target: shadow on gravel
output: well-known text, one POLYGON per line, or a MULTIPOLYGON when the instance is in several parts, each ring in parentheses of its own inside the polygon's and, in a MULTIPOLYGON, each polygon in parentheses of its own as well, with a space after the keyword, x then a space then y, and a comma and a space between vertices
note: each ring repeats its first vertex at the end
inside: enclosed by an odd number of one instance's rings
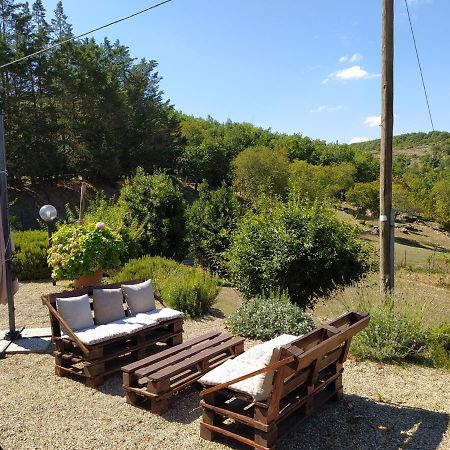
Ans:
MULTIPOLYGON (((449 428, 450 418, 448 414, 423 409, 378 402, 368 398, 347 394, 341 402, 329 402, 317 411, 313 416, 305 418, 299 425, 278 441, 277 449, 284 450, 320 450, 325 449, 366 450, 385 449, 389 450, 400 449, 431 450, 438 449, 444 435, 449 428)), ((182 424, 192 423, 201 416, 199 392, 193 387, 170 399, 170 410, 163 415, 165 420, 182 424)), ((108 379, 97 389, 105 394, 124 397, 121 375, 117 375, 108 379)), ((231 440, 219 438, 218 441, 234 449, 245 449, 249 448, 231 440)), ((148 411, 148 406, 144 402, 140 407, 148 411)))
POLYGON ((371 399, 352 395, 345 395, 343 400, 337 403, 328 403, 312 417, 308 418, 296 429, 279 441, 279 448, 284 449, 367 449, 400 449, 434 450, 438 448, 449 426, 450 418, 448 414, 421 409, 384 403, 377 403, 371 399))
MULTIPOLYGON (((378 403, 370 399, 352 395, 346 395, 342 401, 336 403, 330 402, 322 407, 312 416, 306 418, 300 422, 297 428, 292 429, 278 441, 276 448, 280 450, 323 450, 327 449, 346 450, 395 450, 399 449, 430 450, 437 450, 448 428, 450 418, 448 414, 421 409, 378 403)), ((251 448, 230 439, 220 437, 216 440, 232 449, 245 450, 251 448)))

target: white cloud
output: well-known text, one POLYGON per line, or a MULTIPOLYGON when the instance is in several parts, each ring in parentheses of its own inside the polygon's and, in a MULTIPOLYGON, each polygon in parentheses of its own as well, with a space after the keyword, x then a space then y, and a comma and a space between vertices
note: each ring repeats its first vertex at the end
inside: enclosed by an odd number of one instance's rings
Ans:
POLYGON ((382 125, 381 124, 381 115, 377 115, 379 116, 369 116, 364 119, 364 125, 366 125, 370 127, 374 127, 382 125))
POLYGON ((349 144, 359 143, 364 142, 371 140, 371 138, 367 137, 353 137, 349 142, 349 144))
POLYGON ((335 79, 345 81, 350 80, 354 80, 376 78, 380 76, 380 74, 370 73, 359 65, 355 65, 348 68, 337 71, 332 73, 328 75, 328 77, 323 80, 323 83, 328 83, 330 80, 335 79))
POLYGON ((353 55, 349 56, 346 55, 339 58, 339 62, 344 63, 345 63, 347 62, 352 63, 362 60, 362 55, 358 53, 354 53, 353 55))
POLYGON ((309 111, 312 113, 330 112, 342 110, 344 106, 340 105, 334 105, 336 106, 330 105, 321 105, 309 111))

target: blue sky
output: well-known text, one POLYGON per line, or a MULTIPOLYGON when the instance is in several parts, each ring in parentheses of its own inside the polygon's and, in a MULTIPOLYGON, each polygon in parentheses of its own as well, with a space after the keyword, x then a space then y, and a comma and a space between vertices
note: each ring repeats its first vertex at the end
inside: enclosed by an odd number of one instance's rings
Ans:
MULTIPOLYGON (((379 138, 381 39, 381 0, 318 0, 314 2, 303 0, 175 0, 150 12, 97 33, 95 37, 99 40, 106 36, 113 41, 117 39, 129 47, 133 57, 158 60, 164 94, 180 111, 205 118, 208 114, 219 120, 247 121, 276 131, 301 134, 330 141, 349 142, 357 138, 379 138)), ((450 4, 449 0, 409 0, 410 7, 436 129, 449 131, 450 107, 450 71, 448 27, 450 4)), ((430 131, 430 125, 403 0, 397 0, 395 32, 395 134, 417 131, 430 131)), ((64 8, 77 34, 155 3, 157 0, 64 0, 64 8)), ((51 15, 58 0, 44 0, 47 13, 51 15)))

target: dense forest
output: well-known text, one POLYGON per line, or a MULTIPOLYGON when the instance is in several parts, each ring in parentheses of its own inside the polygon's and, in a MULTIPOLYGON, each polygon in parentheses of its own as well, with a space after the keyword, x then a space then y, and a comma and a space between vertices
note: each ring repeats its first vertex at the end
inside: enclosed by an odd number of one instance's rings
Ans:
MULTIPOLYGON (((7 160, 10 182, 18 187, 40 182, 53 183, 80 177, 93 182, 114 184, 127 178, 140 166, 147 173, 165 172, 195 186, 205 180, 212 189, 228 185, 246 202, 256 202, 261 193, 286 199, 293 196, 311 199, 325 198, 338 203, 346 200, 362 211, 376 213, 378 206, 378 185, 379 163, 376 154, 380 141, 350 145, 314 140, 300 134, 283 134, 244 123, 229 121, 221 123, 211 118, 195 118, 177 111, 162 91, 156 60, 133 60, 126 46, 117 41, 112 44, 107 38, 99 44, 91 38, 67 44, 0 70, 0 94, 4 109, 7 144, 7 160)), ((416 133, 394 137, 395 148, 429 146, 430 151, 416 158, 400 154, 394 161, 394 203, 397 210, 437 221, 450 229, 450 132, 416 133)), ((71 36, 73 32, 60 1, 50 20, 40 0, 35 0, 32 5, 11 0, 0 0, 1 27, 0 66, 71 36)))

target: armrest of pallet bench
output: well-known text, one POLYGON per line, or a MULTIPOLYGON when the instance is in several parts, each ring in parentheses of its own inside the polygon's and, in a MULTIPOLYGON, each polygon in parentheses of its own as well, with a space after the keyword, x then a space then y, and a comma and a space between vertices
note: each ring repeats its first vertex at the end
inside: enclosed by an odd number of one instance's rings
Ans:
POLYGON ((236 383, 270 371, 278 369, 291 363, 295 360, 294 356, 290 356, 258 370, 241 376, 224 383, 205 389, 200 392, 200 396, 204 397, 219 390, 224 389, 236 383))
POLYGON ((47 306, 50 312, 66 330, 68 335, 77 345, 80 349, 86 356, 89 355, 90 351, 80 339, 76 335, 73 331, 68 325, 62 316, 58 312, 51 304, 44 295, 42 298, 43 303, 47 306))

